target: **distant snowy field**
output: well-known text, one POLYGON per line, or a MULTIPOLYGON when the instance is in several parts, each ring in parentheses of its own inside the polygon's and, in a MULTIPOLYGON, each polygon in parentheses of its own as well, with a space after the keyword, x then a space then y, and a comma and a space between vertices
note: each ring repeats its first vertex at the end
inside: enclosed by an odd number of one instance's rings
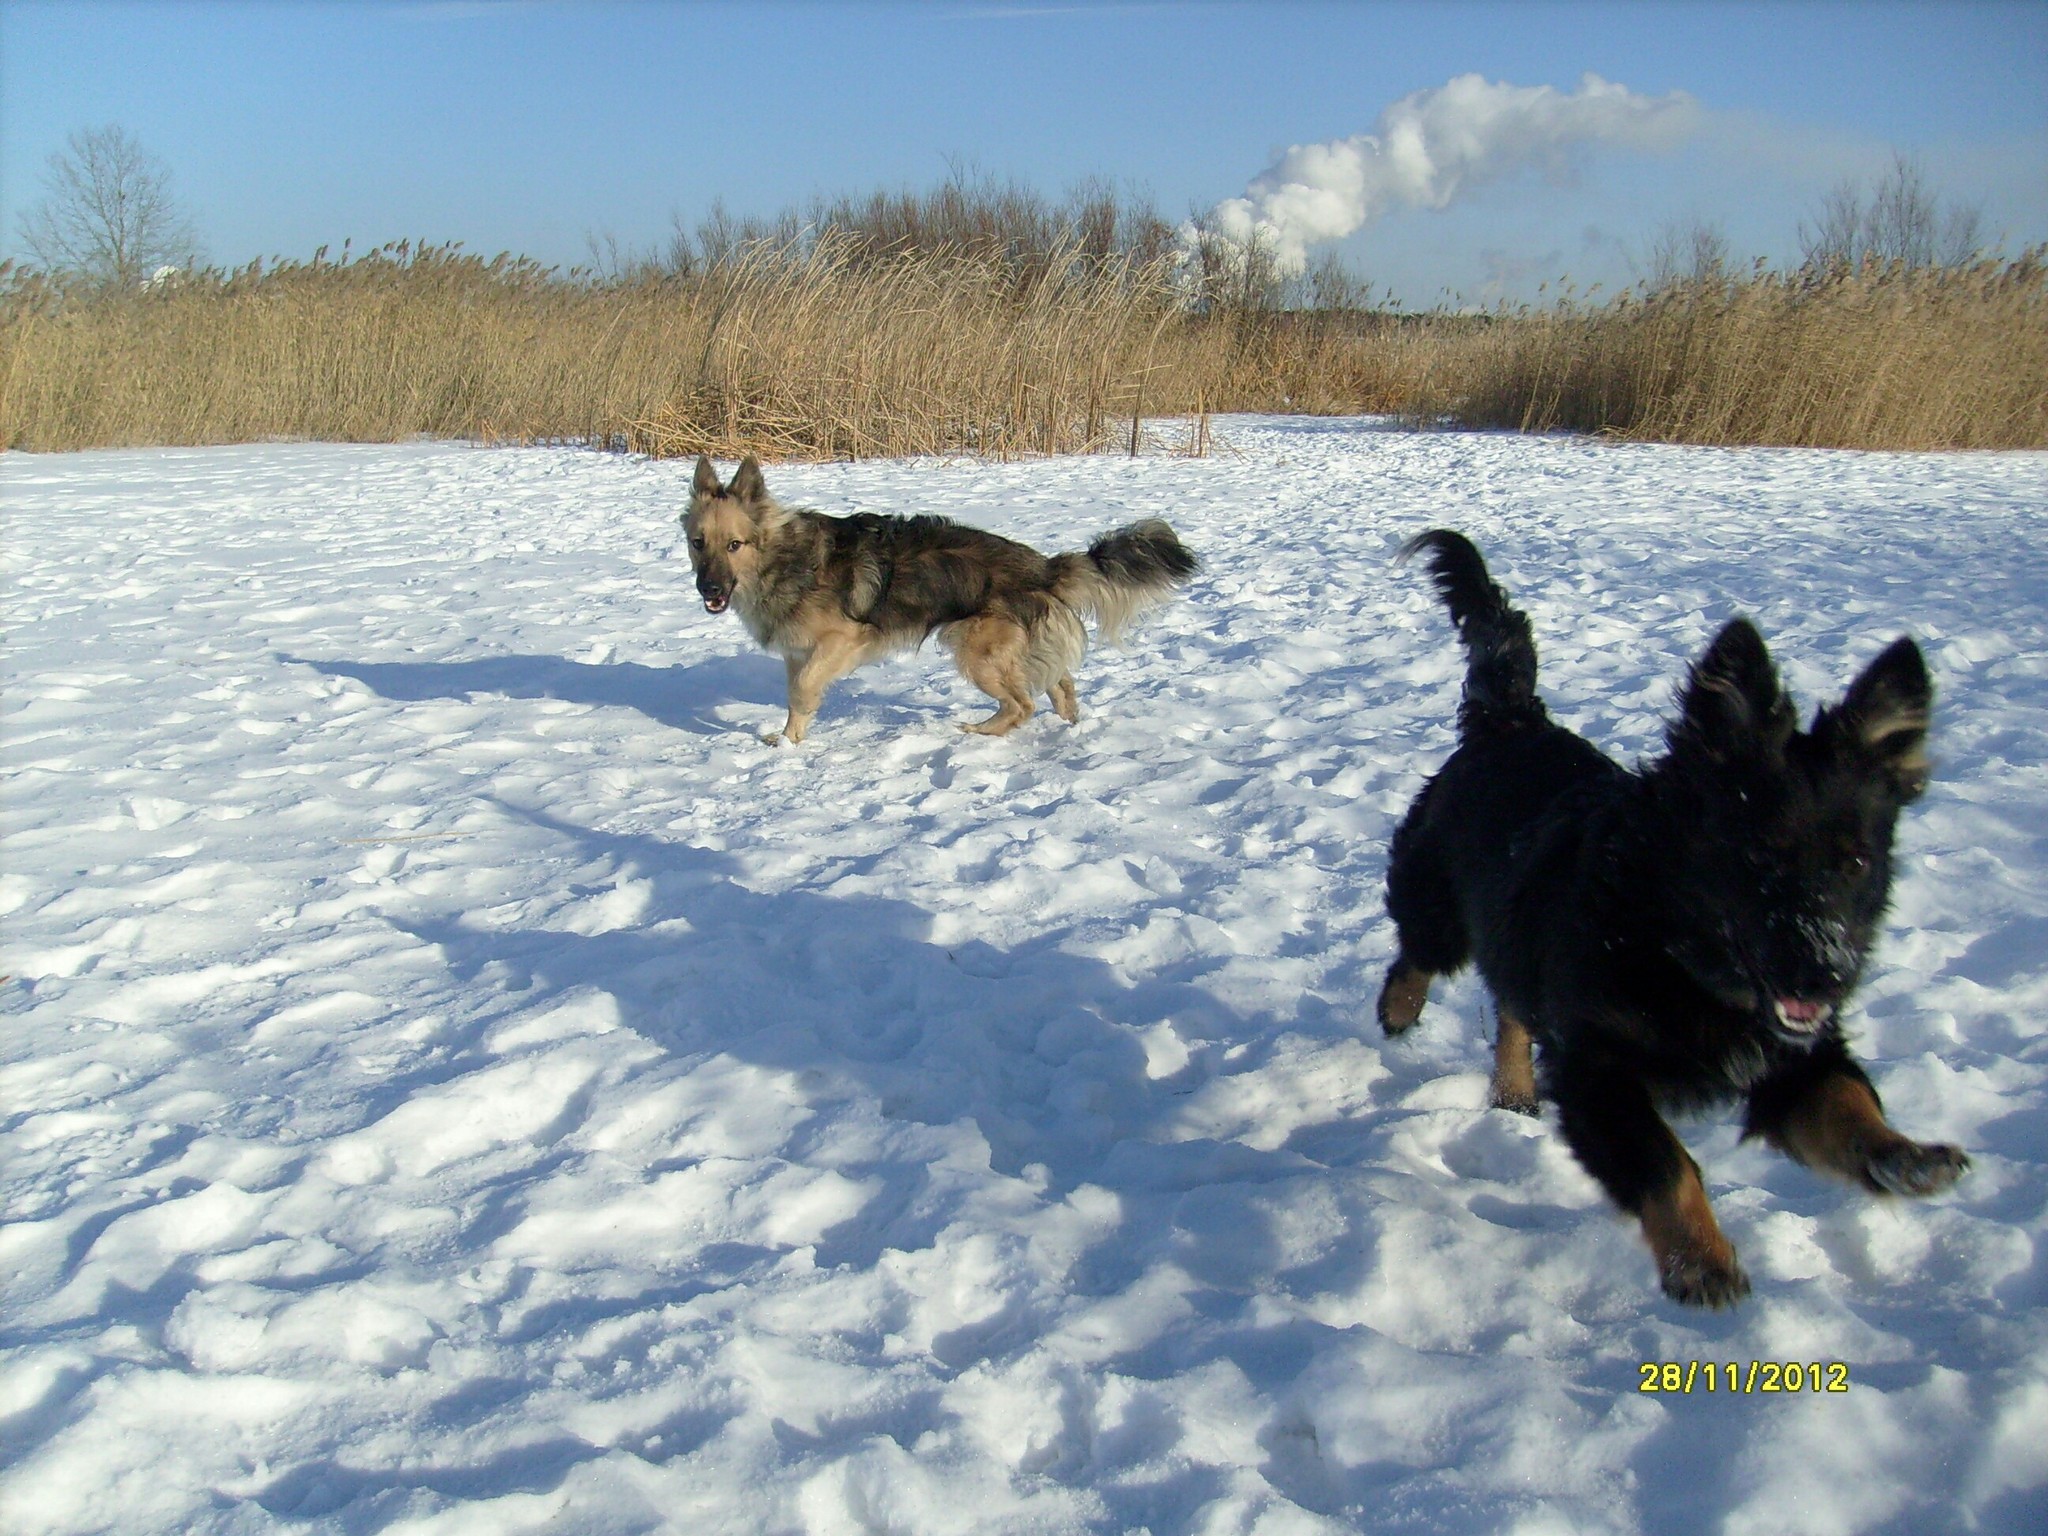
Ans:
POLYGON ((781 667, 695 603, 675 523, 691 467, 565 450, 316 446, 1 457, 5 640, 0 1082, 0 1528, 10 1532, 1661 1532, 2040 1531, 2048 1480, 2048 457, 1693 450, 1390 429, 1375 422, 1231 419, 1217 456, 771 468, 777 493, 828 510, 937 511, 1058 548, 1138 515, 1168 515, 1209 564, 1187 595, 1081 670, 1081 726, 1045 715, 999 742, 955 731, 988 706, 932 652, 873 667, 835 689, 801 749, 757 740, 781 719, 781 667), (1651 752, 1682 667, 1727 616, 1755 615, 1809 709, 1901 631, 1925 642, 1940 682, 1935 786, 1904 821, 1896 910, 1852 1025, 1900 1126, 1969 1149, 1975 1172, 1928 1204, 1875 1203, 1738 1140, 1730 1117, 1685 1130, 1757 1291, 1732 1315, 1680 1310, 1549 1125, 1484 1108, 1489 1018, 1469 978, 1392 1046, 1370 1021, 1391 940, 1380 889, 1393 821, 1447 751, 1461 663, 1446 619, 1395 545, 1437 523, 1471 532, 1534 621, 1558 715, 1626 758, 1651 752), (1643 1394, 1643 1363, 1847 1362, 1842 1394, 1643 1394))

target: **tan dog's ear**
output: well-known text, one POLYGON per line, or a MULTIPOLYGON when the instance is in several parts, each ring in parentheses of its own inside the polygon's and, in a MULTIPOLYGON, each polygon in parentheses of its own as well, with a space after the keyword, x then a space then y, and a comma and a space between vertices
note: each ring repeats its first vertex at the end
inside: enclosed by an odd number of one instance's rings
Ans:
POLYGON ((754 505, 766 499, 767 494, 760 466, 752 454, 744 458, 731 483, 729 490, 731 495, 745 504, 754 505))
POLYGON ((693 495, 704 498, 716 497, 722 492, 717 473, 708 455, 700 455, 695 470, 693 481, 693 495))

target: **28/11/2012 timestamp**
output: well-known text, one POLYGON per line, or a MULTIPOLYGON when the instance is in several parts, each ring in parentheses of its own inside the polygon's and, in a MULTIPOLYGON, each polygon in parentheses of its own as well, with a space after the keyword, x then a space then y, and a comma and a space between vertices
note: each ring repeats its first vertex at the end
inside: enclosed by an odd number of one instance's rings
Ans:
POLYGON ((1695 1393, 1763 1394, 1844 1393, 1849 1390, 1849 1366, 1844 1362, 1708 1361, 1646 1362, 1639 1365, 1639 1393, 1695 1393))

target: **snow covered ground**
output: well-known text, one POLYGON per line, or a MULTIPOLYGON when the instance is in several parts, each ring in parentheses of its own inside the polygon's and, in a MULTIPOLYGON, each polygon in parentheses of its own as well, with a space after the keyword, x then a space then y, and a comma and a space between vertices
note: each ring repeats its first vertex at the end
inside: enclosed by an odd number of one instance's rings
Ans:
POLYGON ((781 717, 781 667, 695 603, 675 523, 691 467, 564 450, 310 445, 4 458, 4 860, 0 889, 0 1527, 10 1532, 1784 1532, 2040 1530, 2048 1462, 2048 457, 1693 450, 1390 429, 1379 422, 1234 419, 1217 456, 771 468, 781 495, 830 510, 940 511, 1054 548, 1138 515, 1168 515, 1209 564, 1188 594, 1081 671, 1082 725, 1043 715, 1005 741, 957 733, 986 703, 931 652, 882 664, 837 687, 801 749, 758 741, 781 717), (1926 643, 1940 683, 1937 783, 1904 823, 1895 913, 1853 1025, 1896 1121, 1976 1158, 1958 1190, 1928 1204, 1880 1204, 1820 1180, 1707 1119, 1686 1131, 1757 1293, 1732 1315, 1678 1309, 1549 1125, 1484 1108, 1488 1018, 1469 979, 1392 1046, 1370 1022, 1391 939, 1380 888, 1391 824, 1448 748, 1460 663, 1446 619, 1394 546, 1435 523, 1468 530, 1536 624, 1556 712, 1624 757, 1651 752, 1683 664, 1730 614, 1754 614, 1809 707, 1903 630, 1926 643), (1846 1392, 1729 1393, 1726 1362, 1846 1363, 1846 1392), (1641 1392, 1648 1362, 1719 1364, 1719 1391, 1641 1392))

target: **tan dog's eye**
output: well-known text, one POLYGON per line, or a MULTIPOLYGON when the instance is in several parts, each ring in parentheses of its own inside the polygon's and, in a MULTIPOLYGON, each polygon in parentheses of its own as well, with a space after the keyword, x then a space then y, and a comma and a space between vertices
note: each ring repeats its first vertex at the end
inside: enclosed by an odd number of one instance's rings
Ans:
POLYGON ((735 539, 729 542, 728 547, 728 552, 737 552, 743 547, 744 541, 735 539))

